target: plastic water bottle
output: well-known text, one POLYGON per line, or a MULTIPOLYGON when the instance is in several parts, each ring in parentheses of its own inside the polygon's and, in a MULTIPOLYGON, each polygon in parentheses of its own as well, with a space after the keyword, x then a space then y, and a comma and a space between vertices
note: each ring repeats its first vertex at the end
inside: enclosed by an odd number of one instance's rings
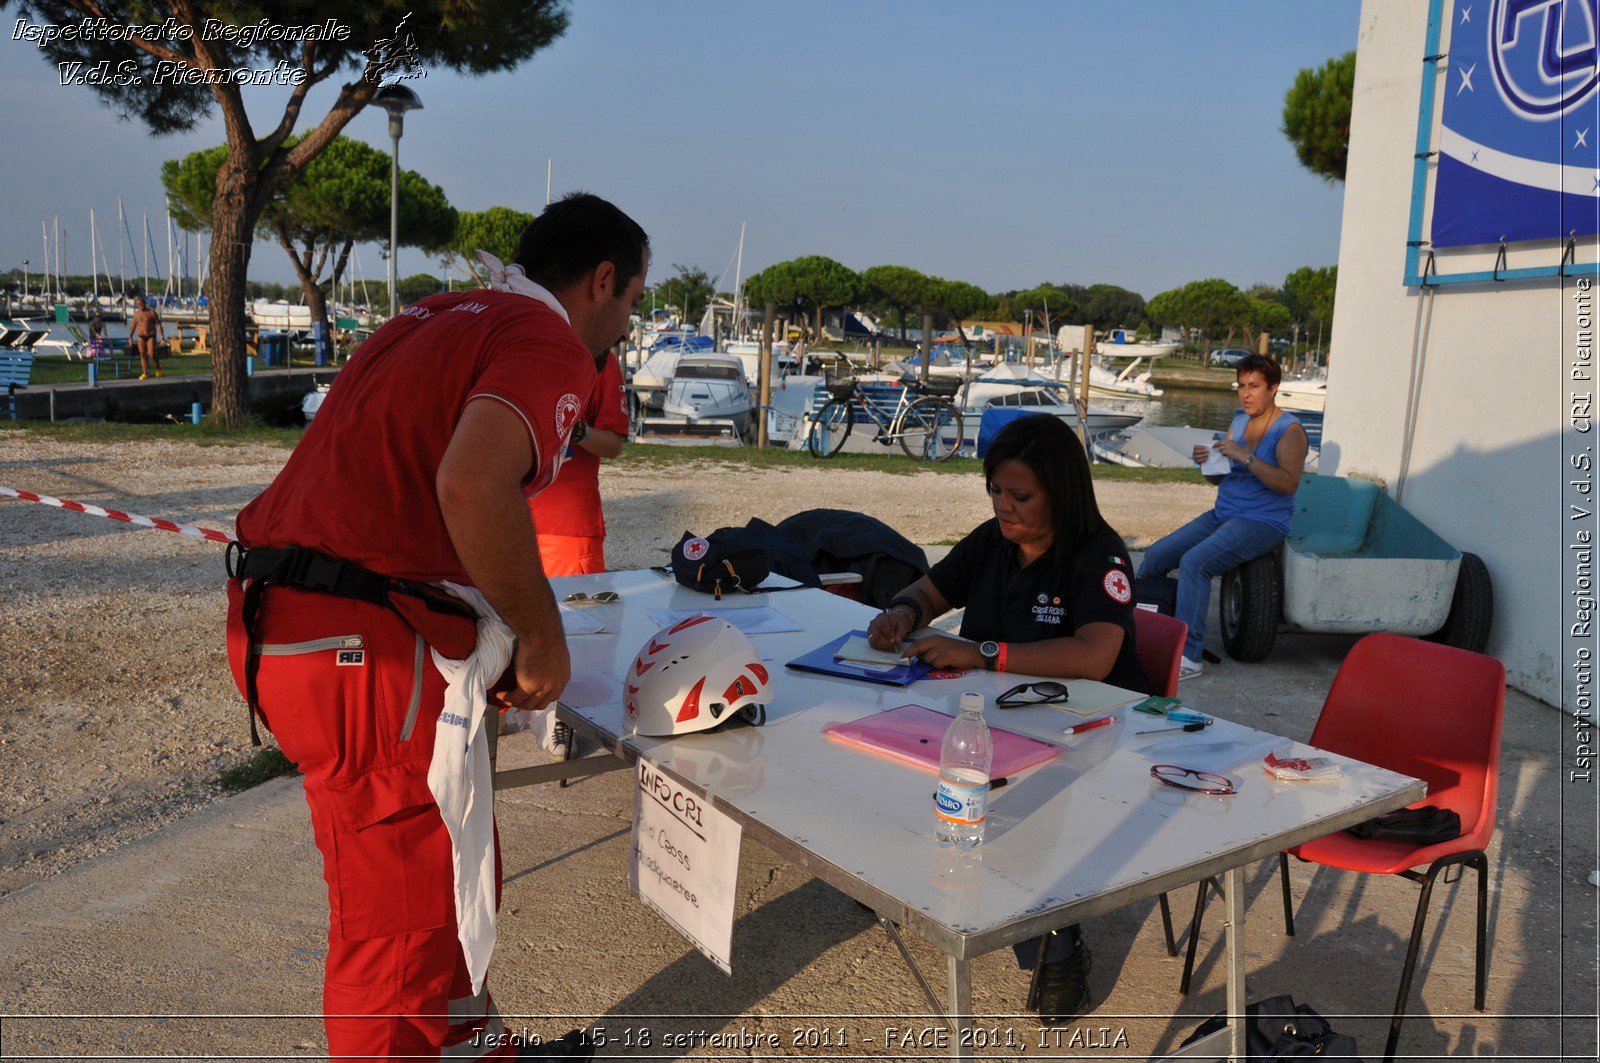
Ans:
POLYGON ((959 714, 947 730, 941 748, 939 779, 934 797, 936 836, 941 846, 952 846, 965 852, 981 844, 984 834, 993 748, 990 732, 982 714, 983 696, 969 691, 961 696, 959 714))

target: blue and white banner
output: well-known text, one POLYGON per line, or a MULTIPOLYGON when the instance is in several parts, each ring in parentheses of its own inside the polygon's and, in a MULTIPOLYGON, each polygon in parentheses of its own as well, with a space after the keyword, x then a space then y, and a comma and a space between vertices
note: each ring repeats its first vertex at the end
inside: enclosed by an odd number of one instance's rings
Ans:
POLYGON ((1430 237, 1436 248, 1587 236, 1600 233, 1600 41, 1600 0, 1457 0, 1450 11, 1451 27, 1433 211, 1430 237))

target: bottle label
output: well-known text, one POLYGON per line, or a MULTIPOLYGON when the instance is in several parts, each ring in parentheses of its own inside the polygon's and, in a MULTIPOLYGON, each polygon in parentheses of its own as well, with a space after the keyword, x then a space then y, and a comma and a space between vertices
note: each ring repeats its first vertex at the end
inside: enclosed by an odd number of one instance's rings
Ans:
POLYGON ((986 778, 981 782, 968 782, 952 779, 941 775, 938 781, 934 801, 936 814, 940 819, 953 824, 968 825, 979 825, 985 820, 989 786, 986 778))

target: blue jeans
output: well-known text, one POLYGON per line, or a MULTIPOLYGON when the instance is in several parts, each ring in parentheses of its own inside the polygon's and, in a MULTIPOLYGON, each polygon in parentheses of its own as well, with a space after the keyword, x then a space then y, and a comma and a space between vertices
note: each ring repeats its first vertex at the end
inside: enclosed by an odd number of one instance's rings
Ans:
POLYGON ((1268 553, 1286 538, 1286 533, 1264 523, 1243 518, 1219 519, 1212 509, 1154 543, 1145 554, 1137 576, 1166 576, 1175 568, 1179 569, 1175 615, 1189 626, 1183 655, 1194 662, 1202 659, 1211 581, 1240 564, 1268 553))

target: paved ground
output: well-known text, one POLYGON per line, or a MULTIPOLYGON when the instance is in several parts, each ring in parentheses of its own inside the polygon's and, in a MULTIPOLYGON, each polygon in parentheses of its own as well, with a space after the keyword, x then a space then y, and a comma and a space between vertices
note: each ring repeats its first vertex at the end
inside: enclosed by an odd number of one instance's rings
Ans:
MULTIPOLYGON (((506 865, 505 908, 491 982, 512 1027, 550 1035, 580 1024, 604 1030, 603 1055, 640 1058, 773 1056, 918 1058, 945 1054, 922 998, 885 934, 853 902, 752 842, 743 849, 732 978, 723 975, 628 894, 626 883, 631 779, 621 772, 557 788, 511 790, 498 798, 506 865)), ((214 1055, 315 1059, 323 1049, 317 1012, 326 920, 325 893, 297 781, 284 779, 217 803, 148 837, 0 898, 0 1058, 214 1055)), ((1469 1055, 1594 1058, 1595 950, 1594 839, 1562 836, 1566 804, 1595 798, 1561 781, 1562 716, 1515 693, 1508 699, 1499 836, 1491 852, 1490 981, 1486 1013, 1471 1010, 1473 891, 1469 880, 1439 888, 1401 1052, 1419 1058, 1469 1055), (1562 1026, 1561 1013, 1591 1015, 1562 1026)), ((1412 884, 1296 867, 1297 938, 1283 937, 1273 861, 1249 869, 1248 960, 1252 997, 1289 991, 1356 1036, 1363 1056, 1378 1058, 1417 892, 1412 884)), ((995 1057, 1144 1057, 1169 1049, 1224 1001, 1216 906, 1201 940, 1198 990, 1186 1000, 1176 993, 1181 961, 1166 957, 1153 904, 1142 903, 1085 926, 1094 958, 1095 1011, 1074 1025, 1044 1031, 1020 1009, 1027 981, 1003 951, 976 962, 973 983, 985 1055, 995 1057)), ((1184 688, 1188 700, 1206 709, 1293 736, 1306 736, 1349 639, 1287 636, 1264 665, 1224 664, 1184 688)), ((937 984, 944 968, 933 949, 913 941, 912 952, 937 984)), ((503 747, 504 766, 543 759, 514 738, 503 747)), ((1184 890, 1174 908, 1187 912, 1194 893, 1184 890)))

